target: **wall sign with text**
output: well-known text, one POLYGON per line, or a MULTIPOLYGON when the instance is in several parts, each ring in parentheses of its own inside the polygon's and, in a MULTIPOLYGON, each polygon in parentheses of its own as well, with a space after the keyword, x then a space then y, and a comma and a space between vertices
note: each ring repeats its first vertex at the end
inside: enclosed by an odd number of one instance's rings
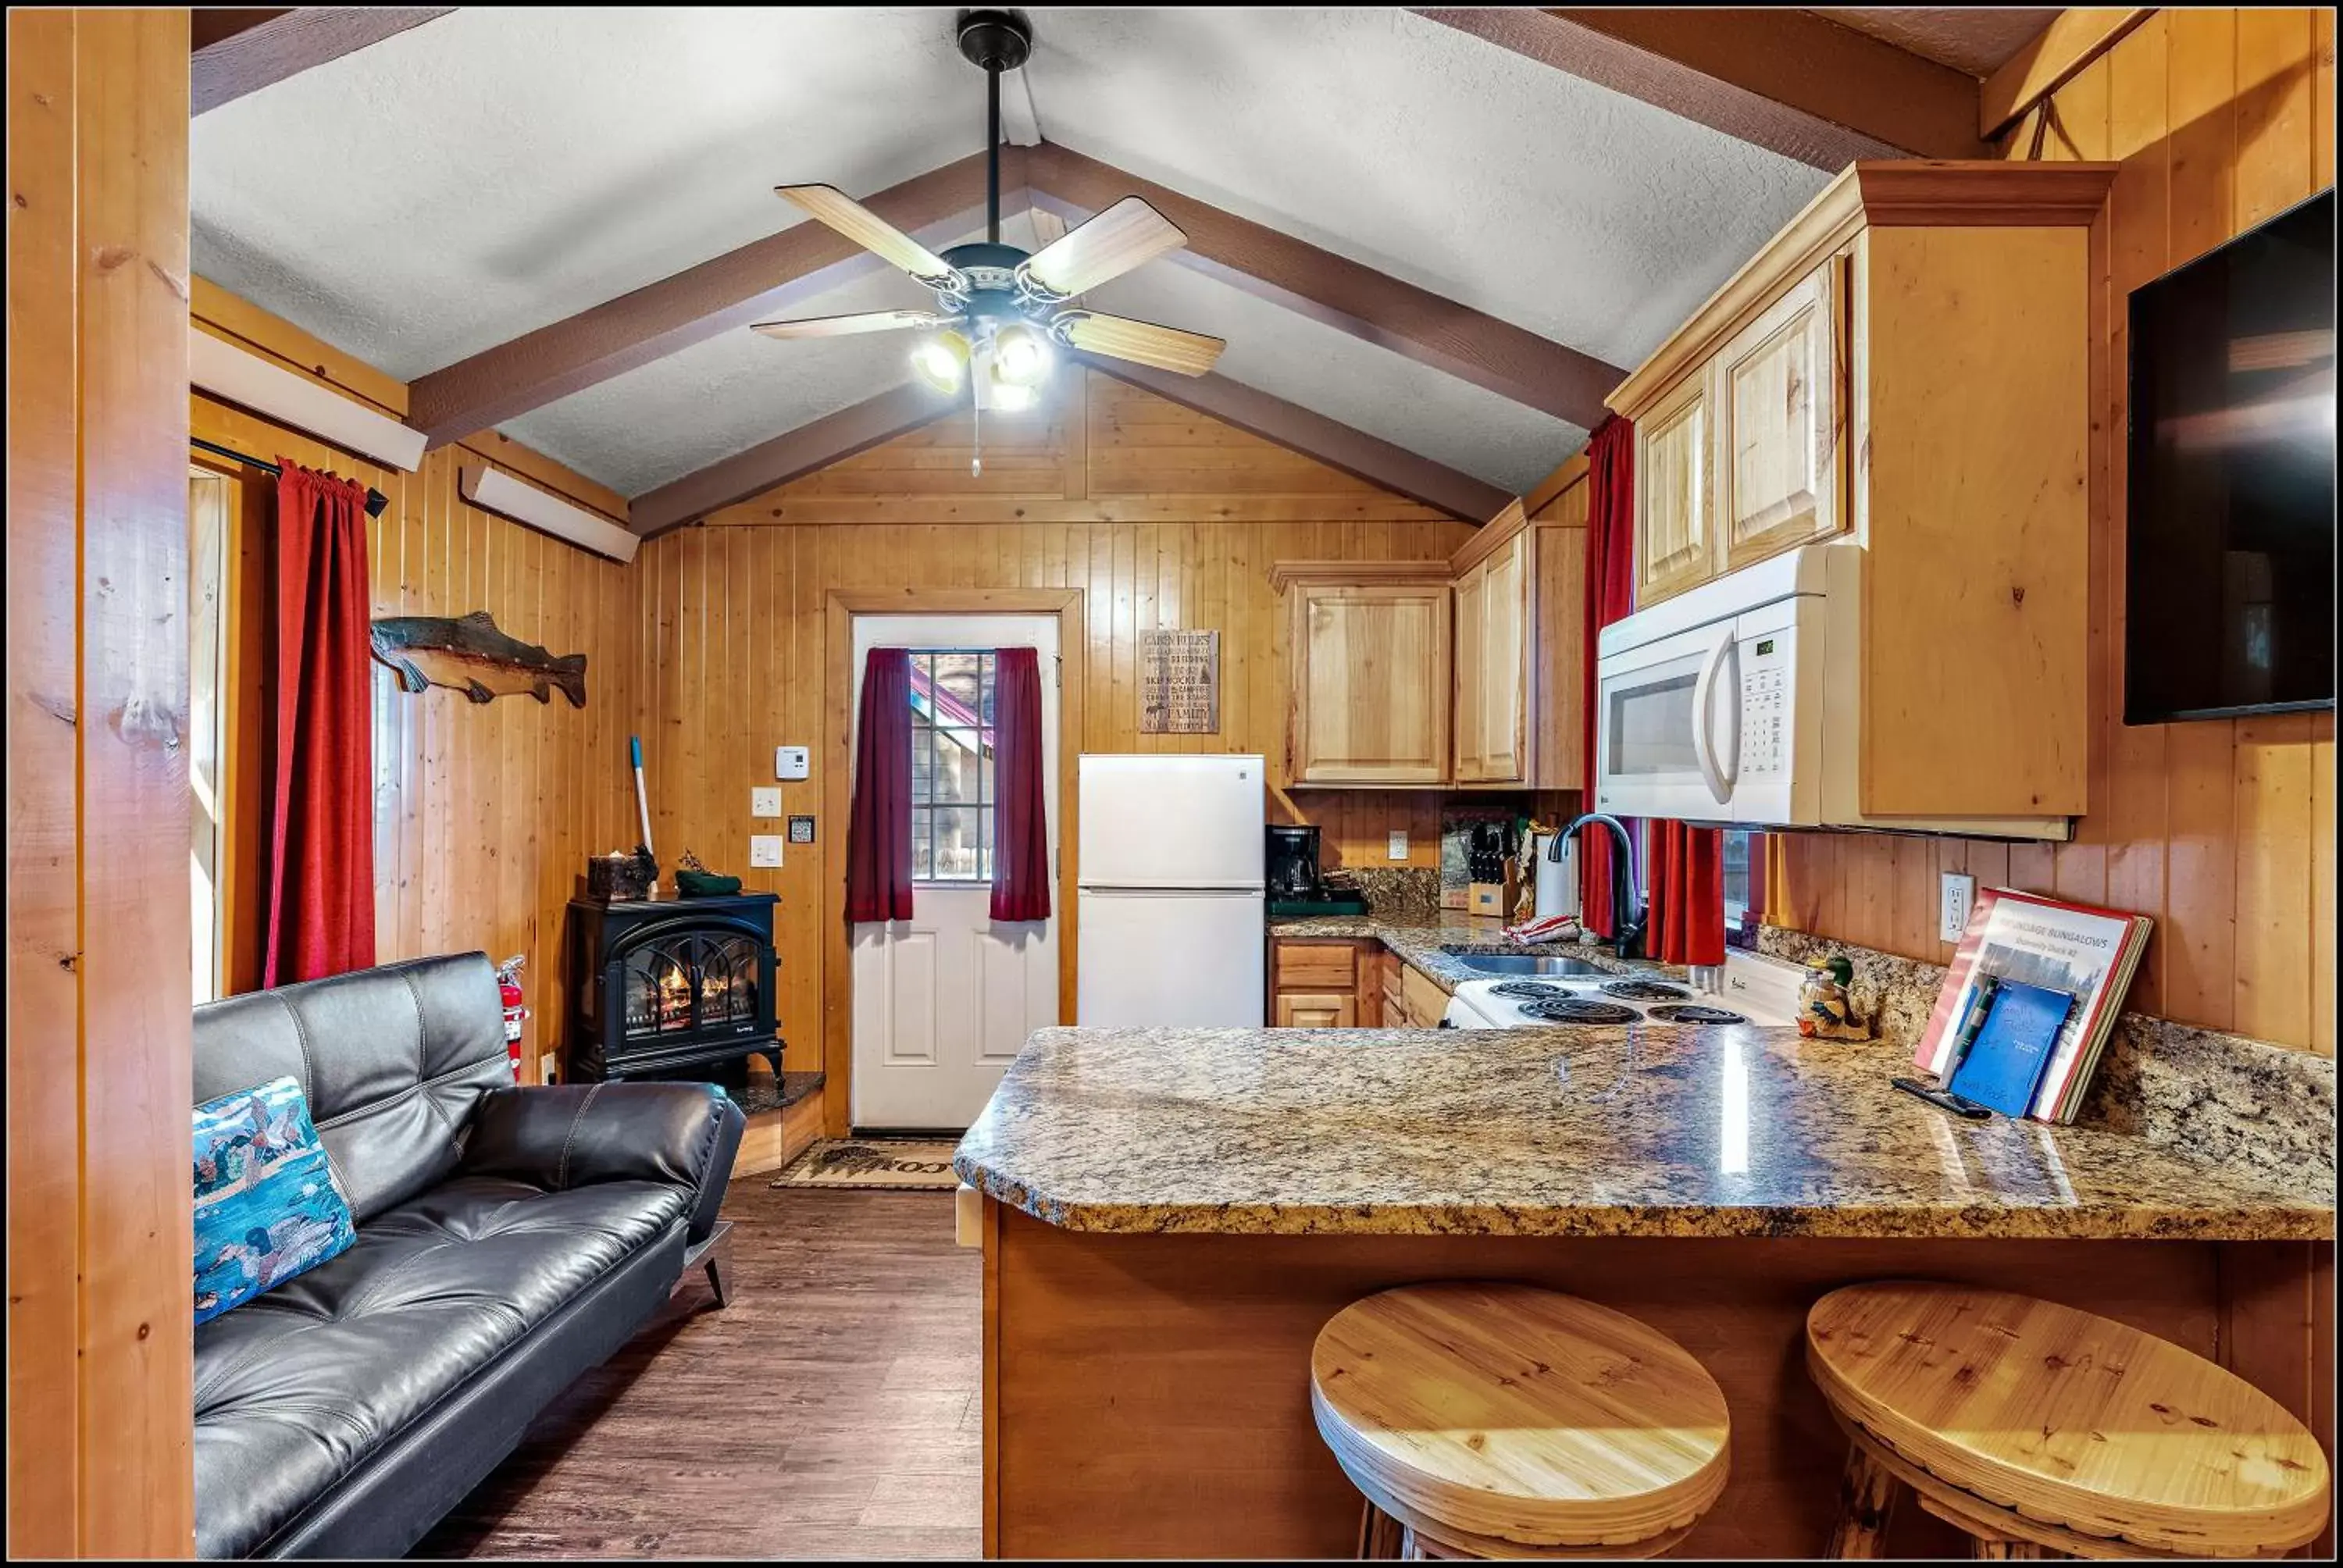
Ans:
POLYGON ((1141 633, 1141 708, 1140 733, 1217 733, 1220 729, 1219 631, 1213 630, 1159 629, 1141 633))

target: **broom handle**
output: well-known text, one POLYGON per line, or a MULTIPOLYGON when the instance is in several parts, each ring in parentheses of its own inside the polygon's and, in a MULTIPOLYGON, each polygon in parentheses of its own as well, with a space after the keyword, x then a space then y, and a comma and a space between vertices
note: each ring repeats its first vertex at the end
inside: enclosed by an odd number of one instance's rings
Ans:
POLYGON ((641 746, 639 737, 629 736, 629 749, 638 804, 642 843, 647 852, 652 849, 651 826, 648 808, 641 746))

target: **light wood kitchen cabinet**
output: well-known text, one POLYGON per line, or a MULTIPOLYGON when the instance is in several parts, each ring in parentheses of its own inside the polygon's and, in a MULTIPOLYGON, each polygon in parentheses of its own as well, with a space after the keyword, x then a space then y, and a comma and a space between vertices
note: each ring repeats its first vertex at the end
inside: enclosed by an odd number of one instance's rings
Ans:
POLYGON ((1296 784, 1437 785, 1446 781, 1450 766, 1451 592, 1445 563, 1281 563, 1272 577, 1290 600, 1288 779, 1296 784))
POLYGON ((1531 531, 1524 527, 1465 570, 1455 584, 1454 782, 1522 784, 1529 779, 1527 749, 1530 643, 1528 559, 1532 545, 1531 531))
POLYGON ((1270 1020, 1273 1027, 1299 1029, 1378 1028, 1383 1019, 1381 962, 1383 949, 1379 941, 1361 940, 1272 937, 1270 958, 1271 988, 1270 1020))
POLYGON ((1842 524, 1840 446, 1844 401, 1837 278, 1846 261, 1836 256, 1806 276, 1733 339, 1718 356, 1715 415, 1720 437, 1716 481, 1720 493, 1717 570, 1732 570, 1785 548, 1838 531, 1842 524))
POLYGON ((1636 426, 1634 578, 1639 609, 1786 549, 1842 536, 1858 551, 1839 564, 1859 574, 1859 635, 1830 652, 1833 699, 1857 739, 1856 808, 1865 819, 1942 830, 1988 819, 2046 824, 2087 810, 2089 759, 2089 226, 2101 212, 2117 166, 2083 162, 1857 163, 1842 174, 1606 399, 1636 426))
POLYGON ((1273 1027, 1292 1029, 1345 1029, 1357 1027, 1357 1000, 1353 995, 1328 993, 1298 993, 1275 997, 1273 1027))
POLYGON ((1634 536, 1635 600, 1640 608, 1707 580, 1717 569, 1712 475, 1716 377, 1714 366, 1704 366, 1687 377, 1636 423, 1634 472, 1636 498, 1634 536))

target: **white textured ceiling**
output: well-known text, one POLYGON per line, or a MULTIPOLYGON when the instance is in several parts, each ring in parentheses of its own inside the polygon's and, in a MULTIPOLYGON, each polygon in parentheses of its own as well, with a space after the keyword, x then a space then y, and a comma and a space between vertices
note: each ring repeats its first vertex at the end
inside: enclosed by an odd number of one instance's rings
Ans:
POLYGON ((1981 78, 1991 75, 2059 16, 2061 9, 1978 6, 1941 8, 1814 8, 1817 14, 1912 53, 1981 78))
MULTIPOLYGON (((952 48, 949 11, 467 8, 205 115, 194 122, 191 190, 196 271, 395 375, 411 378, 790 225, 773 184, 820 178, 861 196, 966 156, 980 144, 982 80, 952 48)), ((1623 367, 1632 367, 1823 184, 1816 172, 1402 11, 1034 11, 1038 49, 1025 74, 1043 136, 1623 367)), ((1161 260, 1096 295, 1097 305, 1230 337, 1223 373, 1496 484, 1517 489, 1584 444, 1584 431, 1161 260)), ((736 331, 511 421, 511 434, 631 495, 900 382, 906 342, 900 336, 781 345, 736 331)), ((883 276, 801 305, 804 316, 925 301, 909 280, 883 276)))

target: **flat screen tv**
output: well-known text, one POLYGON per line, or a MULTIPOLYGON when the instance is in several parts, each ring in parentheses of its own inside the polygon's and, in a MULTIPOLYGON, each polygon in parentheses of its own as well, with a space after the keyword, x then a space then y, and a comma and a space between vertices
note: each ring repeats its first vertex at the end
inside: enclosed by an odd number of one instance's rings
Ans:
POLYGON ((2336 390, 2335 193, 2333 187, 2131 294, 2128 304, 2129 415, 2126 551, 2124 721, 2135 725, 2335 706, 2336 390))

